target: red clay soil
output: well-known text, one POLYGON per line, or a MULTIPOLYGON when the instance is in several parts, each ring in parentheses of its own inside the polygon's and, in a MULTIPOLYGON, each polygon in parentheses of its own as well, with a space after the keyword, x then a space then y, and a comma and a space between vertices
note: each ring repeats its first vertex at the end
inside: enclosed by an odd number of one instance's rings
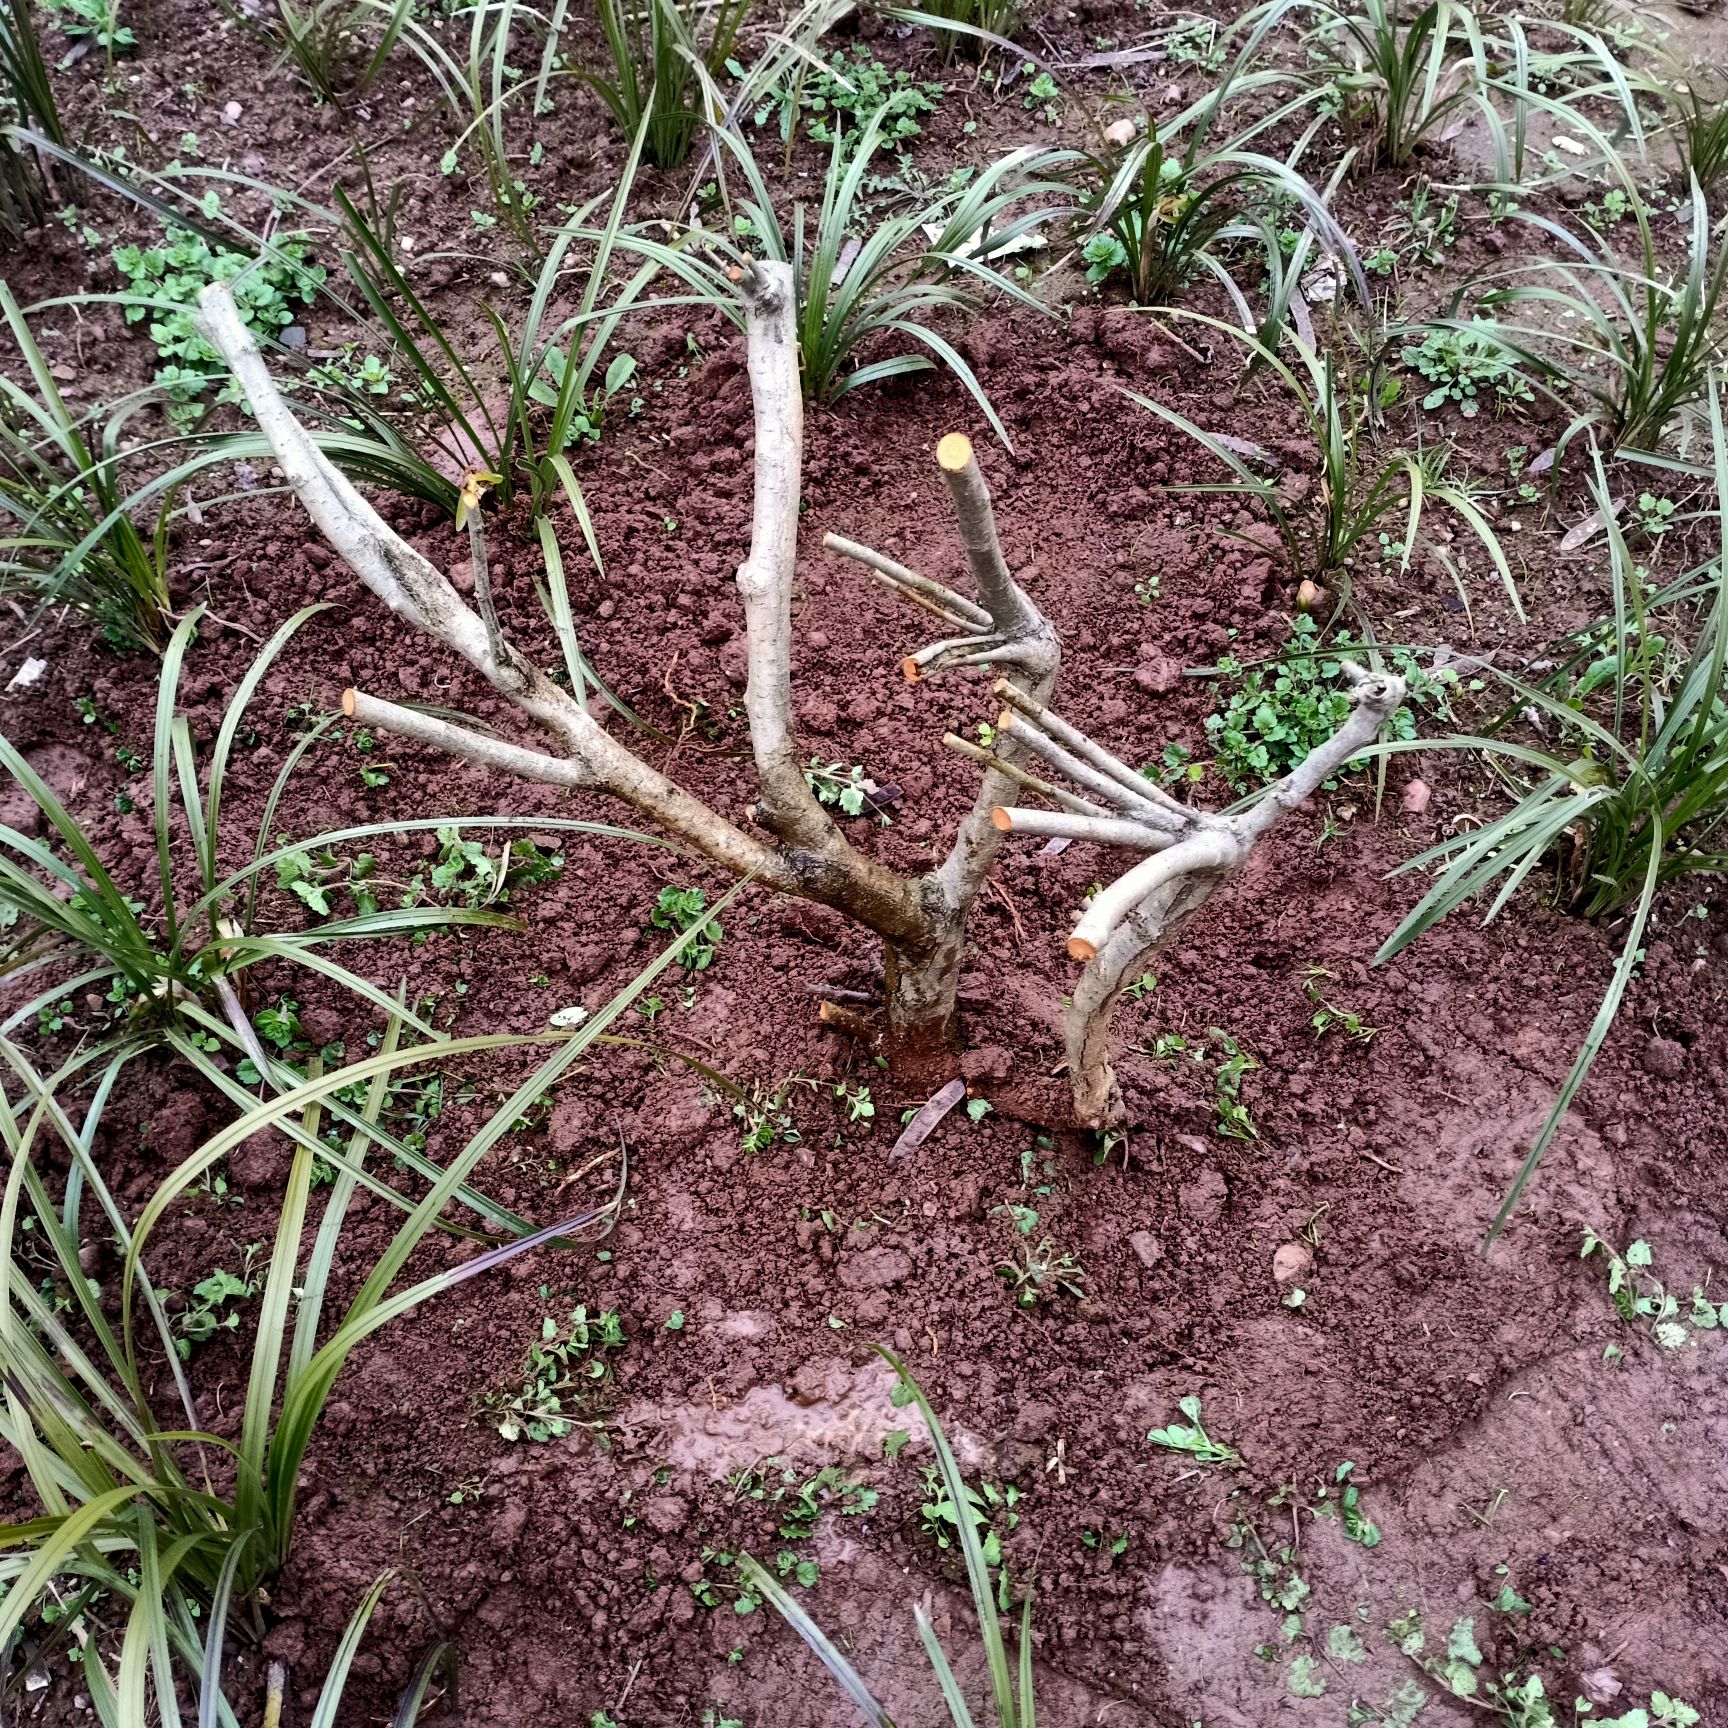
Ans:
MULTIPOLYGON (((623 1221, 595 1248, 540 1252, 432 1303, 363 1346, 344 1373, 307 1463, 293 1560, 270 1594, 268 1652, 289 1660, 302 1713, 357 1596, 385 1565, 408 1568, 361 1653, 345 1720, 385 1720, 415 1657, 439 1630, 461 1650, 461 1713, 470 1723, 700 1724, 705 1713, 778 1728, 850 1719, 827 1674, 770 1611, 735 1612, 734 1551, 818 1560, 804 1603, 907 1724, 942 1712, 912 1625, 921 1598, 976 1692, 975 1631, 960 1572, 923 1527, 922 1434, 890 1461, 883 1438, 907 1424, 872 1342, 901 1353, 980 1477, 1019 1493, 1003 1554, 1033 1603, 1040 1720, 1071 1725, 1336 1723, 1421 1681, 1424 1725, 1469 1720, 1381 1631, 1415 1608, 1435 1640, 1466 1615, 1493 1672, 1540 1670, 1562 1715, 1589 1682, 1608 1714, 1663 1688, 1720 1723, 1728 1709, 1728 1391, 1719 1334, 1669 1353, 1618 1319, 1581 1231, 1648 1241, 1670 1287, 1720 1290, 1728 936, 1714 887, 1685 887, 1665 903, 1615 1033, 1506 1235, 1485 1259, 1481 1238, 1599 1002, 1620 934, 1561 915, 1533 888, 1492 927, 1457 917, 1387 968, 1369 962, 1422 888, 1387 871, 1501 802, 1486 773, 1442 752, 1397 758, 1383 804, 1359 778, 1282 828, 1117 1017, 1122 1049, 1229 1036, 1259 1063, 1241 1085, 1256 1137, 1220 1135, 1211 1065, 1131 1053, 1122 1068, 1141 1127, 1103 1163, 1062 1121, 1060 1002, 1075 973, 1062 945, 1084 891, 1122 859, 1014 843, 975 917, 961 998, 963 1070, 990 1114, 953 1113, 913 1157, 888 1156, 913 1092, 815 1017, 820 997, 879 985, 876 947, 826 910, 746 891, 709 970, 654 986, 666 1007, 642 1033, 788 1100, 799 1138, 746 1155, 731 1103, 685 1066, 640 1050, 599 1051, 480 1166, 479 1186, 539 1222, 616 1181, 616 1166, 566 1178, 622 1139, 631 1156, 623 1221), (527 1347, 578 1304, 619 1311, 628 1338, 575 1433, 544 1444, 503 1439, 485 1396, 519 1390, 527 1347), (831 1463, 879 1493, 866 1513, 829 1504, 806 1541, 784 1539, 785 1502, 750 1493, 775 1457, 802 1482, 831 1463), (996 1267, 1044 1240, 1085 1267, 1082 1293, 1018 1309, 996 1267), (1190 1393, 1241 1463, 1203 1467, 1146 1441, 1190 1393), (1291 1542, 1308 1594, 1294 1642, 1242 1562, 1291 1542), (1346 1461, 1382 1540, 1365 1548, 1310 1511, 1346 1461), (1308 968, 1375 1036, 1315 1035, 1308 968), (1293 1307, 1272 1260, 1289 1243, 1312 1256, 1293 1307), (839 1085, 870 1088, 875 1118, 853 1122, 839 1085), (1413 775, 1433 790, 1420 815, 1400 808, 1413 775)), ((1010 560, 1063 635, 1062 711, 1132 762, 1203 743, 1216 689, 1183 670, 1279 647, 1290 630, 1285 568, 1227 507, 1158 490, 1202 473, 1184 440, 1120 398, 1121 382, 1275 446, 1294 426, 1270 395, 1226 407, 1229 376, 1118 311, 1053 322, 995 315, 955 331, 1014 436, 1014 455, 989 442, 965 393, 934 374, 809 415, 795 679, 807 750, 901 788, 890 826, 853 823, 874 854, 908 871, 939 855, 976 782, 936 741, 992 715, 983 676, 909 687, 897 671, 920 622, 819 546, 830 528, 952 580, 964 567, 931 450, 955 426, 975 432, 1010 560)), ((607 683, 676 743, 636 740, 652 761, 739 818, 748 799, 735 569, 748 537, 750 422, 740 343, 716 315, 632 331, 646 407, 584 463, 606 574, 577 585, 577 631, 607 683)), ((346 684, 466 710, 520 736, 507 705, 373 601, 280 496, 215 509, 180 541, 176 596, 210 601, 181 696, 204 746, 255 644, 299 605, 326 602, 260 691, 227 794, 232 845, 244 848, 306 704, 326 712, 346 684)), ((566 855, 560 880, 516 896, 524 927, 354 948, 348 961, 460 1032, 538 1030, 558 1007, 601 1004, 659 950, 647 916, 663 883, 725 884, 663 851, 627 841, 546 838, 566 855)), ((57 622, 22 650, 49 658, 44 682, 4 700, 4 728, 94 829, 125 880, 150 880, 149 782, 116 766, 116 740, 147 755, 155 670, 57 622), (119 731, 81 723, 71 703, 87 695, 119 731)), ((313 750, 274 821, 294 837, 361 821, 502 813, 629 821, 628 813, 379 740, 389 784, 367 790, 349 738, 313 750)), ((138 1063, 99 1148, 115 1189, 133 1206, 227 1117, 170 1061, 138 1063)), ((177 1291, 269 1237, 286 1144, 260 1141, 229 1161, 234 1201, 193 1195, 156 1231, 152 1276, 177 1291)), ((1529 634, 1478 579, 1473 643, 1541 640, 1593 610, 1599 570, 1530 521, 1529 634)), ((1358 585, 1383 637, 1473 646, 1443 577, 1399 580, 1394 566, 1358 585)), ((363 1047, 365 1006, 301 972, 254 970, 253 1006, 291 994, 311 1039, 363 1047)), ((446 1157, 528 1070, 523 1062, 453 1065, 427 1151, 446 1157)), ((508 623, 535 653, 555 655, 531 584, 539 554, 505 521, 494 535, 508 623)), ((206 1422, 233 1427, 248 1339, 221 1333, 191 1365, 206 1422)), ((337 1259, 339 1292, 359 1286, 397 1216, 361 1199, 337 1259)), ((185 17, 144 7, 142 69, 166 115, 185 17)), ((284 74, 259 107, 273 177, 314 153, 280 129, 305 109, 284 74)), ((446 568, 464 557, 453 529, 410 505, 395 520, 446 568)), ((65 242, 32 265, 31 293, 64 290, 81 255, 65 242)), ((380 874, 405 877, 435 846, 414 834, 376 847, 380 874)), ((76 1684, 62 1673, 28 1707, 56 1721, 77 1714, 76 1684)), ((567 151, 583 196, 606 182, 587 142, 567 151)), ((416 1257, 423 1272, 469 1252, 438 1239, 416 1257)), ((232 1691, 249 1698, 258 1656, 243 1651, 232 1691)), ((272 889, 266 919, 304 916, 272 889)), ((240 62, 207 83, 218 106, 240 62)))

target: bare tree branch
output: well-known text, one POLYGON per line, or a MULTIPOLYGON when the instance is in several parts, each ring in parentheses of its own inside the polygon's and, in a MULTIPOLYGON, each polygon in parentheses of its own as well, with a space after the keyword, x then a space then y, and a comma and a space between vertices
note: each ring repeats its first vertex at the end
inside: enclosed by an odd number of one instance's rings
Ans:
POLYGON ((997 808, 993 813, 994 824, 1006 833, 1034 837, 1059 837, 1142 851, 1156 851, 1175 843, 1173 835, 1159 832, 1133 820, 1105 815, 1089 816, 1066 811, 1048 812, 1017 806, 997 808))
MULTIPOLYGON (((1122 989, 1245 862, 1259 838, 1369 744, 1405 696, 1401 680, 1365 672, 1346 661, 1352 710, 1343 726, 1246 811, 1223 816, 1182 805, 1011 681, 995 687, 1012 712, 1012 735, 1069 779, 1109 804, 1110 811, 1051 813, 1008 807, 994 813, 1002 830, 1036 836, 1054 834, 1155 853, 1094 894, 1067 941, 1070 954, 1087 964, 1071 996, 1066 1021, 1066 1042, 1076 1116, 1082 1125, 1102 1129, 1122 1123, 1126 1113, 1109 1052, 1110 1022, 1122 989)), ((1004 714, 997 736, 1007 730, 1010 716, 1004 714)))
POLYGON ((871 548, 832 533, 826 533, 823 542, 825 548, 863 564, 879 582, 912 602, 923 606, 955 628, 988 629, 993 621, 986 611, 952 589, 922 576, 871 548))
MULTIPOLYGON (((258 425, 296 495, 330 543, 379 598, 464 658, 548 732, 584 777, 580 782, 617 796, 736 875, 754 874, 766 884, 790 892, 807 892, 806 879, 821 875, 796 854, 784 855, 728 822, 613 739, 582 706, 500 638, 501 655, 495 655, 487 627, 434 566, 396 534, 318 449, 282 398, 232 300, 229 284, 217 281, 201 294, 201 327, 246 393, 258 425)), ((355 691, 356 712, 369 703, 380 729, 392 729, 401 717, 411 734, 480 762, 487 759, 470 733, 434 738, 426 729, 426 717, 355 691)), ((532 751, 523 752, 536 764, 545 760, 532 751)))
POLYGON ((387 732, 443 751, 475 764, 530 780, 574 788, 594 786, 594 774, 587 764, 573 757, 554 757, 472 730, 438 716, 368 695, 351 687, 342 696, 343 714, 363 727, 387 732))

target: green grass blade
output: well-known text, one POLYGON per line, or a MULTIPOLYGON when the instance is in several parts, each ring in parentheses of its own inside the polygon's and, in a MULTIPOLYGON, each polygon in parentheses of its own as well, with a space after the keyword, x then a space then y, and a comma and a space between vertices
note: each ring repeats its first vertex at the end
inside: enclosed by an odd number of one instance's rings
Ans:
POLYGON ((787 1622, 830 1672, 864 1720, 874 1728, 894 1728, 892 1720, 852 1666, 798 1603, 765 1568, 746 1552, 738 1555, 738 1571, 744 1583, 755 1588, 787 1622))
POLYGON ((1503 1230, 1523 1192, 1558 1131, 1573 1100, 1588 1075, 1613 1024, 1641 954, 1644 932, 1649 920, 1660 875, 1662 830, 1659 813, 1652 812, 1653 833, 1643 890, 1632 917, 1610 983, 1586 1037, 1538 1135, 1527 1154, 1484 1240, 1483 1253, 1487 1252, 1503 1230))

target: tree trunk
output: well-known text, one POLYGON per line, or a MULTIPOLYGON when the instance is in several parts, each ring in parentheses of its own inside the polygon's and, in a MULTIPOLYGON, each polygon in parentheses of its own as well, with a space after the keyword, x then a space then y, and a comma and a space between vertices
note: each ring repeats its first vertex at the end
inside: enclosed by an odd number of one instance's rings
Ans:
POLYGON ((888 1048, 896 1067, 918 1075, 939 1068, 953 1072, 953 1039, 958 981, 964 948, 964 919, 955 916, 933 918, 929 939, 915 945, 884 942, 885 999, 888 1048))

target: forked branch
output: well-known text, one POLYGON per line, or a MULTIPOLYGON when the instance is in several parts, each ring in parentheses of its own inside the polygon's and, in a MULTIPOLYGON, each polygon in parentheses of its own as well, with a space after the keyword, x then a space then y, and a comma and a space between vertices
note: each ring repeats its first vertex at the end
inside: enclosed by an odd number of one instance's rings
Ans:
MULTIPOLYGON (((803 423, 793 275, 786 264, 755 262, 734 277, 744 306, 755 431, 754 497, 750 551, 737 573, 746 629, 748 680, 745 701, 758 787, 752 815, 770 840, 733 825, 610 736, 577 697, 555 683, 505 637, 493 596, 480 505, 485 475, 471 474, 464 492, 480 610, 474 611, 433 564, 398 536, 328 460, 286 406, 224 283, 213 284, 202 296, 202 328, 238 380, 290 486, 318 528, 378 598, 470 663, 539 727, 553 746, 547 752, 510 742, 361 690, 346 691, 343 706, 352 717, 480 765, 554 785, 593 789, 618 797, 731 872, 833 906, 884 937, 889 1030, 904 1043, 938 1044, 951 1023, 965 920, 997 846, 989 811, 1012 790, 1003 772, 988 764, 983 790, 944 867, 919 878, 903 878, 855 848, 810 788, 792 722, 791 606, 796 570, 803 423)), ((1060 656, 1054 633, 1008 572, 995 531, 987 491, 967 439, 954 434, 939 447, 982 605, 859 548, 854 554, 965 636, 926 658, 933 667, 994 661, 1040 702, 1047 698, 1060 656)))
POLYGON ((1125 983, 1140 973, 1222 884, 1242 868, 1258 839, 1372 742, 1405 697, 1404 684, 1396 677, 1367 673, 1345 662, 1353 710, 1337 732, 1244 812, 1227 817, 1182 805, 1052 711, 1005 683, 996 690, 1011 706, 997 726, 1100 801, 1101 809, 1048 812, 1004 805, 993 816, 1004 832, 1061 836, 1150 853, 1091 898, 1068 940, 1069 953, 1086 965, 1071 997, 1066 1019, 1066 1043, 1076 1117, 1081 1124, 1098 1130, 1122 1125, 1128 1117, 1108 1048, 1111 1018, 1125 983))
MULTIPOLYGON (((927 645, 901 662, 907 679, 916 682, 960 667, 1000 666, 1006 674, 999 684, 1041 707, 1050 698, 1060 666, 1060 642, 1053 627, 1009 571, 996 528, 989 492, 969 438, 956 432, 940 439, 935 455, 950 492, 978 596, 977 602, 854 541, 829 533, 823 544, 862 565, 880 582, 966 633, 927 645)), ((994 753, 948 739, 986 768, 979 791, 936 878, 945 906, 963 923, 997 855, 1002 837, 992 813, 1027 778, 1017 765, 1018 746, 1000 741, 994 753)))

